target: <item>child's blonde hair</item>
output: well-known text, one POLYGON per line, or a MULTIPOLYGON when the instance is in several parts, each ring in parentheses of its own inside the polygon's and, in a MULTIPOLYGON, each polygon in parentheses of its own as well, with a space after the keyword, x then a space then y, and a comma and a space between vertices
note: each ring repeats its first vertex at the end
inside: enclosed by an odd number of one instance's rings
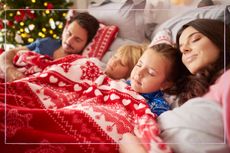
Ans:
POLYGON ((146 44, 138 45, 128 44, 130 45, 124 45, 118 48, 116 53, 115 54, 115 55, 120 57, 121 63, 125 64, 123 65, 128 65, 129 67, 129 76, 131 72, 134 66, 135 66, 139 59, 140 58, 147 47, 147 45, 146 44))

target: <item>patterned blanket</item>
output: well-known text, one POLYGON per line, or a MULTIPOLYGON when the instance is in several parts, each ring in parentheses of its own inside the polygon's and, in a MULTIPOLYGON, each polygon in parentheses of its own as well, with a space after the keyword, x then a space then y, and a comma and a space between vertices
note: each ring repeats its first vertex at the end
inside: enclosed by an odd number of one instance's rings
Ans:
POLYGON ((108 153, 118 152, 118 143, 124 133, 129 132, 134 133, 134 128, 138 129, 147 150, 151 151, 151 145, 148 143, 154 140, 154 148, 166 152, 170 152, 170 150, 161 140, 158 136, 160 131, 156 123, 156 116, 152 114, 143 97, 131 89, 125 82, 112 80, 105 75, 100 69, 100 66, 94 60, 80 57, 76 55, 71 55, 61 59, 53 61, 43 56, 37 55, 34 53, 26 53, 17 57, 15 62, 24 72, 28 77, 9 83, 0 83, 0 117, 1 148, 3 152, 26 153, 34 153, 36 152, 43 153, 47 152, 52 153, 69 153, 74 152, 101 153, 105 152, 108 153))

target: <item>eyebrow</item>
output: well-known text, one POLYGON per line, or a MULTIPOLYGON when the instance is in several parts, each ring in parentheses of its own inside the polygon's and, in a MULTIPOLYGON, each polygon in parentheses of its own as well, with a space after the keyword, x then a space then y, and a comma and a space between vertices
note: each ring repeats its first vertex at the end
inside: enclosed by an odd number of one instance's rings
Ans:
MULTIPOLYGON (((74 36, 74 39, 80 39, 78 40, 83 41, 83 39, 78 36, 74 36)), ((72 36, 72 33, 69 29, 68 31, 72 36)))
MULTIPOLYGON (((156 72, 157 73, 159 72, 154 68, 151 67, 147 65, 147 68, 152 70, 156 72)), ((139 61, 143 64, 143 63, 140 59, 139 61)))

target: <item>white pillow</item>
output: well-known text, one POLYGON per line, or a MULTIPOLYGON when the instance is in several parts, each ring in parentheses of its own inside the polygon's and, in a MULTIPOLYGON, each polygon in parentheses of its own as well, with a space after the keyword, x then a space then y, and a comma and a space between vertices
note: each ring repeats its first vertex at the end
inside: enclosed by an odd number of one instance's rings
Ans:
POLYGON ((122 38, 129 39, 133 41, 140 42, 140 43, 144 41, 145 39, 144 24, 144 20, 143 16, 144 12, 145 2, 144 0, 126 0, 128 1, 123 1, 123 3, 114 3, 110 2, 102 5, 100 6, 94 6, 90 5, 88 8, 88 12, 94 16, 101 22, 107 25, 114 25, 118 26, 119 30, 118 36, 122 38))
MULTIPOLYGON (((210 6, 206 7, 196 8, 192 10, 190 10, 180 15, 173 17, 172 18, 157 26, 157 27, 152 34, 152 39, 158 31, 164 30, 162 29, 167 29, 171 30, 174 43, 175 41, 176 35, 178 31, 182 26, 190 21, 191 21, 198 18, 205 18, 221 20, 223 21, 224 19, 224 13, 226 6, 224 5, 213 5, 215 6, 210 6)), ((173 11, 178 11, 176 10, 175 10, 173 11)))
POLYGON ((230 147, 226 144, 223 118, 222 113, 222 109, 220 105, 216 102, 203 98, 195 98, 188 101, 181 106, 172 110, 162 113, 158 118, 158 123, 161 129, 161 137, 163 138, 164 142, 168 143, 171 148, 177 153, 230 153, 230 147))
POLYGON ((135 45, 140 44, 136 42, 131 40, 118 37, 113 41, 113 42, 110 47, 109 49, 105 54, 102 59, 103 64, 104 63, 107 63, 110 58, 114 55, 119 47, 124 45, 131 44, 135 45))

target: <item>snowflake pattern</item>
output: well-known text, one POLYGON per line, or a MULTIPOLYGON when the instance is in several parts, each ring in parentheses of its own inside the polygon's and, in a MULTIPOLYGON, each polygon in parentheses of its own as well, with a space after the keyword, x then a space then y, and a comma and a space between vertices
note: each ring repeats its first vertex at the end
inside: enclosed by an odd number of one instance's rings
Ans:
POLYGON ((87 60, 86 65, 82 65, 81 67, 82 73, 81 79, 84 80, 89 80, 93 81, 97 79, 95 78, 98 78, 102 73, 99 68, 99 67, 94 64, 93 62, 88 61, 87 60))

